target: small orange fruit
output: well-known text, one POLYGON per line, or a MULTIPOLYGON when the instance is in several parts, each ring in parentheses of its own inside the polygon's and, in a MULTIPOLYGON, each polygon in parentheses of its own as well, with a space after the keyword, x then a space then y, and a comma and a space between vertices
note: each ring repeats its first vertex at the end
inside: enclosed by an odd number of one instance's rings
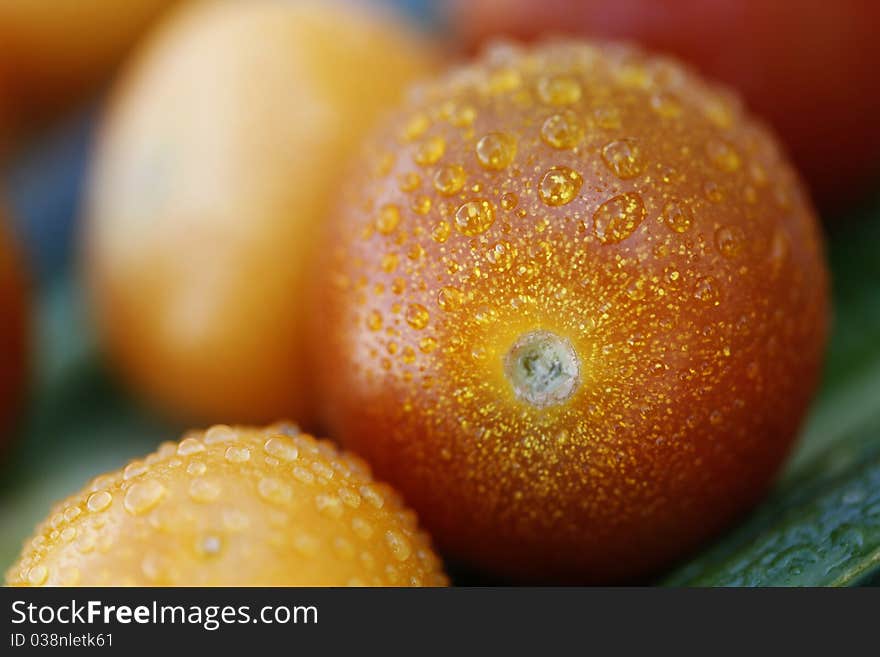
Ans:
POLYGON ((425 534, 418 530, 416 517, 390 488, 373 480, 367 464, 283 423, 264 428, 234 428, 218 425, 204 432, 190 432, 178 443, 164 443, 156 452, 116 472, 97 477, 84 490, 59 503, 25 545, 21 558, 6 573, 10 585, 61 585, 290 586, 444 585, 447 580, 425 534))
POLYGON ((827 279, 817 222, 800 182, 766 129, 744 112, 735 98, 672 61, 620 45, 552 42, 527 50, 498 46, 477 62, 428 84, 374 139, 326 231, 316 275, 311 354, 326 427, 404 493, 443 548, 489 571, 524 579, 573 583, 617 580, 653 571, 715 533, 762 496, 793 441, 815 387, 826 337, 827 279))
POLYGON ((103 129, 91 183, 85 259, 98 324, 111 356, 134 386, 163 407, 182 416, 227 421, 266 422, 283 415, 306 418, 309 375, 301 366, 301 327, 306 311, 302 294, 305 261, 339 180, 339 169, 378 115, 398 98, 405 83, 429 69, 430 54, 416 38, 395 21, 342 2, 257 0, 249 2, 224 1, 191 3, 172 16, 144 48, 118 88, 103 129))
POLYGON ((4 437, 18 412, 23 398, 27 357, 28 304, 26 298, 26 284, 20 259, 6 224, 7 218, 0 207, 0 364, 0 434, 0 438, 4 437))

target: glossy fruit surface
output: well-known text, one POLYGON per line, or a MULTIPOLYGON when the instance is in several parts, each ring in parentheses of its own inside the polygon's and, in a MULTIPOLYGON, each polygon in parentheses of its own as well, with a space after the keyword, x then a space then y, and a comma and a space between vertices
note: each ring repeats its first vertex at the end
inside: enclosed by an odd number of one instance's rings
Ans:
POLYGON ((403 85, 429 67, 429 53, 399 23, 348 3, 257 1, 188 4, 146 47, 118 90, 104 127, 91 186, 85 257, 97 318, 112 356, 135 386, 165 407, 180 414, 215 421, 271 421, 280 416, 304 417, 308 373, 300 365, 300 327, 306 312, 301 293, 304 262, 346 159, 377 116, 400 96, 403 85))
POLYGON ((20 257, 13 243, 6 216, 0 206, 0 364, 0 436, 0 446, 3 443, 23 401, 27 355, 27 315, 26 284, 20 257))
POLYGON ((316 278, 311 354, 327 428, 403 492, 442 547, 485 570, 524 579, 572 583, 616 580, 651 571, 699 543, 760 498, 786 454, 814 390, 826 335, 827 282, 817 221, 798 180, 768 131, 743 112, 735 98, 675 64, 623 46, 552 42, 526 51, 503 47, 425 87, 372 141, 360 168, 354 172, 323 240, 316 278))
POLYGON ((876 37, 876 26, 880 20, 880 5, 872 0, 842 0, 835 2, 788 0, 729 0, 710 2, 703 0, 555 0, 449 0, 454 16, 452 22, 466 43, 473 46, 494 35, 530 38, 547 34, 575 34, 592 37, 630 39, 660 51, 677 55, 696 66, 701 72, 730 85, 743 94, 750 109, 769 120, 778 131, 813 192, 827 210, 836 211, 835 201, 857 198, 880 177, 880 86, 874 64, 880 60, 880 41, 876 37))
POLYGON ((447 580, 425 534, 418 530, 416 517, 390 488, 372 480, 368 466, 355 456, 338 452, 328 441, 318 441, 289 425, 278 424, 265 428, 234 428, 218 425, 204 432, 190 432, 178 443, 164 443, 157 452, 118 471, 97 477, 83 490, 58 504, 25 545, 20 560, 7 571, 7 582, 12 585, 291 586, 444 585, 447 580))
POLYGON ((0 5, 0 79, 5 78, 15 106, 25 116, 34 109, 53 110, 55 105, 72 99, 97 83, 109 73, 142 32, 173 0, 4 0, 0 5))

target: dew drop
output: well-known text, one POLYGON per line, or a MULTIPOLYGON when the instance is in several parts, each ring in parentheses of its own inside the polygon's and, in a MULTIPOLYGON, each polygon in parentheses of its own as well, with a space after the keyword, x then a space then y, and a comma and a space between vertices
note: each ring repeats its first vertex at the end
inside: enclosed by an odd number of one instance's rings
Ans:
POLYGON ((225 452, 225 460, 231 463, 242 463, 247 462, 250 458, 250 452, 249 448, 241 446, 229 446, 225 452))
POLYGON ((223 545, 220 537, 213 534, 207 534, 199 539, 196 544, 196 551, 199 556, 206 558, 214 557, 218 555, 222 550, 223 545))
POLYGON ((458 107, 454 107, 449 113, 449 122, 454 126, 461 128, 465 128, 471 126, 476 118, 477 113, 475 108, 470 105, 463 105, 458 107))
POLYGON ((204 444, 199 439, 192 437, 182 439, 177 448, 177 454, 183 456, 188 456, 205 450, 204 444))
POLYGON ((734 258, 740 254, 745 244, 746 238, 744 231, 738 226, 723 226, 718 229, 715 234, 715 243, 718 250, 722 255, 728 258, 734 258))
POLYGON ((491 132, 480 139, 476 146, 476 153, 478 161, 483 168, 495 171, 503 170, 512 163, 516 155, 517 147, 515 139, 509 135, 499 132, 491 132))
POLYGON ((395 204, 386 204, 380 209, 378 217, 376 221, 376 228, 382 235, 389 235, 396 229, 400 221, 400 210, 395 204))
POLYGON ((377 509, 384 508, 385 500, 381 493, 373 486, 369 484, 366 484, 361 487, 359 492, 364 499, 377 509))
POLYGON ((516 208, 518 204, 518 198, 516 194, 512 192, 507 192, 502 195, 501 200, 501 205, 503 209, 508 211, 512 210, 516 208))
POLYGON ((135 461, 128 464, 123 471, 123 480, 129 480, 135 478, 143 474, 147 471, 147 467, 142 461, 135 461))
POLYGON ((29 585, 34 586, 40 586, 46 582, 48 578, 48 571, 46 567, 42 565, 38 565, 28 569, 27 580, 29 585))
POLYGON ((436 349, 437 345, 436 339, 432 337, 425 337, 420 340, 419 345, 419 350, 423 353, 427 354, 432 352, 436 349))
POLYGON ((108 508, 112 502, 112 495, 106 491, 99 491, 90 495, 86 503, 87 509, 91 512, 99 512, 108 508))
POLYGON ((222 491, 221 485, 216 480, 201 478, 197 478, 190 483, 189 490, 189 495, 195 502, 206 503, 212 502, 218 499, 222 491))
POLYGON ((395 253, 387 253, 381 260, 380 265, 382 270, 387 273, 393 273, 396 269, 398 265, 399 261, 399 256, 395 253))
POLYGON ((486 252, 486 257, 487 261, 492 264, 493 268, 499 271, 507 271, 511 269, 515 261, 517 253, 516 247, 508 242, 501 242, 496 244, 486 252))
POLYGON ((719 203, 723 201, 725 197, 724 191, 718 184, 713 181, 706 181, 703 186, 703 190, 705 195, 708 200, 714 203, 719 203))
POLYGON ((201 475, 205 473, 207 469, 206 465, 200 461, 192 461, 187 465, 186 472, 191 475, 196 476, 201 475))
POLYGON ((451 196, 461 191, 465 184, 466 180, 466 173, 462 166, 456 164, 452 164, 438 169, 434 175, 433 180, 434 188, 440 193, 447 196, 451 196))
POLYGON ((310 484, 314 483, 315 477, 313 473, 303 467, 298 466, 293 469, 293 476, 301 482, 306 484, 310 484))
POLYGON ((593 215, 595 236, 603 243, 608 244, 619 243, 631 235, 645 218, 646 212, 641 196, 635 193, 625 193, 614 197, 601 205, 593 215))
POLYGON ((538 82, 537 88, 538 94, 542 101, 551 105, 567 105, 575 103, 580 100, 582 93, 582 89, 578 81, 570 77, 564 76, 546 76, 541 78, 538 82))
POLYGON ((405 124, 402 136, 405 141, 413 141, 419 138, 427 131, 430 126, 430 119, 423 113, 418 113, 411 117, 405 124))
POLYGON ((376 310, 372 310, 368 313, 366 323, 368 328, 372 331, 376 331, 380 330, 383 324, 382 316, 380 312, 376 310))
POLYGON ((602 106, 594 109, 594 115, 598 126, 606 130, 613 130, 622 128, 622 123, 619 108, 612 106, 602 106))
POLYGON ((412 192, 420 186, 421 182, 421 178, 416 172, 409 172, 399 177, 399 189, 403 192, 412 192))
POLYGON ((156 506, 161 500, 166 493, 165 487, 159 482, 155 480, 146 480, 132 485, 126 493, 123 503, 124 508, 130 513, 134 515, 143 514, 156 506))
POLYGON ((422 166, 426 166, 435 164, 445 155, 446 143, 442 136, 433 136, 423 141, 418 147, 414 155, 414 159, 416 163, 422 166))
POLYGON ((704 107, 705 114, 710 121, 718 127, 724 129, 731 127, 734 117, 734 112, 731 104, 719 96, 707 100, 704 107))
POLYGON ((385 534, 385 539, 394 557, 401 562, 408 560, 412 553, 412 549, 409 541, 402 533, 392 530, 388 530, 385 534))
POLYGON ((602 148, 601 155, 607 167, 619 178, 624 180, 633 178, 641 174, 645 168, 640 147, 634 139, 620 139, 608 143, 602 148))
POLYGON ((250 523, 249 519, 245 513, 235 509, 225 509, 222 514, 223 527, 229 531, 236 532, 242 531, 248 527, 250 523))
POLYGON ((319 494, 315 496, 315 503, 316 507, 320 513, 330 518, 337 519, 341 517, 344 511, 342 502, 339 497, 327 494, 319 494))
POLYGON ((693 297, 704 303, 712 305, 718 305, 720 294, 715 279, 710 276, 705 276, 697 279, 694 289, 693 297))
POLYGON ((640 278, 631 282, 626 289, 626 293, 629 298, 634 301, 642 301, 646 296, 646 290, 645 279, 640 278))
POLYGON ((736 171, 740 166, 741 162, 740 157, 733 145, 725 140, 718 138, 713 138, 708 141, 706 145, 706 152, 711 163, 719 170, 728 173, 736 171))
POLYGON ((439 291, 437 295, 437 303, 440 308, 447 312, 455 311, 461 306, 463 299, 463 293, 457 288, 453 286, 444 286, 439 291))
POLYGON ((542 201, 549 206, 561 206, 569 203, 575 199, 583 183, 583 179, 579 173, 566 167, 556 166, 545 172, 539 184, 539 194, 542 201))
POLYGON ((298 449, 291 439, 287 436, 277 435, 269 438, 264 444, 264 448, 265 452, 278 459, 289 462, 295 461, 298 457, 298 449))
POLYGON ((562 150, 571 149, 578 145, 584 136, 584 129, 577 115, 569 109, 562 113, 552 115, 545 120, 541 128, 541 138, 545 143, 554 148, 562 150))
POLYGON ((457 230, 461 233, 467 236, 474 236, 483 233, 491 227, 495 220, 495 211, 493 206, 488 200, 480 199, 465 203, 458 208, 455 217, 455 225, 457 230))
POLYGON ((428 324, 430 317, 428 310, 422 305, 414 302, 407 307, 405 318, 407 323, 413 328, 417 330, 424 329, 428 324))
POLYGON ((269 502, 277 504, 283 504, 289 502, 292 497, 292 489, 288 484, 276 478, 268 477, 263 477, 258 483, 258 492, 261 497, 269 502))
POLYGON ((690 212, 685 205, 678 201, 671 201, 666 203, 661 213, 660 218, 668 228, 677 233, 684 233, 689 229, 692 223, 692 218, 690 212))
POLYGON ((348 506, 352 508, 358 508, 361 503, 361 498, 358 493, 346 487, 341 487, 338 492, 340 499, 348 506))
POLYGON ((238 436, 237 432, 230 427, 225 425, 216 425, 207 430, 204 437, 204 443, 208 445, 225 442, 233 442, 237 440, 238 436))
POLYGON ((411 209, 416 213, 420 215, 427 215, 430 211, 432 206, 432 202, 430 197, 426 195, 420 195, 413 199, 411 205, 411 209))
POLYGON ((432 228, 431 237, 435 242, 442 243, 446 242, 450 235, 451 231, 451 227, 449 223, 445 221, 440 221, 432 228))
POLYGON ((520 87, 522 83, 522 77, 517 69, 509 67, 504 67, 492 72, 489 77, 487 87, 488 92, 493 95, 498 95, 514 91, 520 87))
POLYGON ((651 97, 650 104, 652 110, 660 116, 664 118, 676 118, 681 115, 682 111, 681 101, 675 95, 667 92, 658 92, 651 97))

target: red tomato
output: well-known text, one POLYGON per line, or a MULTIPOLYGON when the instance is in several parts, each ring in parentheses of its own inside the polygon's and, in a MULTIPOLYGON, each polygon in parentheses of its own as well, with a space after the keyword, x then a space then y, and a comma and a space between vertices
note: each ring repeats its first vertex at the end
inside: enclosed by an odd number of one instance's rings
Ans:
POLYGON ((426 86, 370 143, 369 155, 350 176, 322 244, 311 313, 311 372, 330 431, 403 492, 442 547, 482 569, 524 579, 569 583, 617 580, 655 570, 710 536, 762 496, 792 443, 814 390, 824 345, 827 315, 826 277, 817 222, 799 181, 769 133, 726 94, 670 61, 627 48, 553 42, 524 52, 499 50, 426 86))
POLYGON ((701 72, 733 86, 742 93, 751 109, 768 119, 778 131, 817 199, 832 212, 834 202, 856 198, 880 170, 880 77, 876 72, 880 57, 880 38, 876 35, 880 19, 880 3, 870 0, 545 0, 451 0, 454 25, 467 45, 472 47, 495 35, 530 38, 547 33, 572 33, 586 36, 631 39, 657 50, 671 53, 696 66, 701 72))
POLYGON ((0 434, 5 434, 16 415, 22 400, 25 379, 27 311, 24 276, 21 263, 5 224, 6 218, 0 209, 0 434))

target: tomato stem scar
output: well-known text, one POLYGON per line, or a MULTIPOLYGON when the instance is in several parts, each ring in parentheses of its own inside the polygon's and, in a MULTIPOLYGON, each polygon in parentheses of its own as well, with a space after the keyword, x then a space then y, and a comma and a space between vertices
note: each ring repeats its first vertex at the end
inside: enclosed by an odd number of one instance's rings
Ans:
POLYGON ((571 397, 578 385, 580 374, 580 362, 574 349, 568 340, 546 330, 535 330, 520 336, 505 356, 504 365, 505 374, 512 387, 517 398, 537 408, 545 408, 562 403, 571 397))

